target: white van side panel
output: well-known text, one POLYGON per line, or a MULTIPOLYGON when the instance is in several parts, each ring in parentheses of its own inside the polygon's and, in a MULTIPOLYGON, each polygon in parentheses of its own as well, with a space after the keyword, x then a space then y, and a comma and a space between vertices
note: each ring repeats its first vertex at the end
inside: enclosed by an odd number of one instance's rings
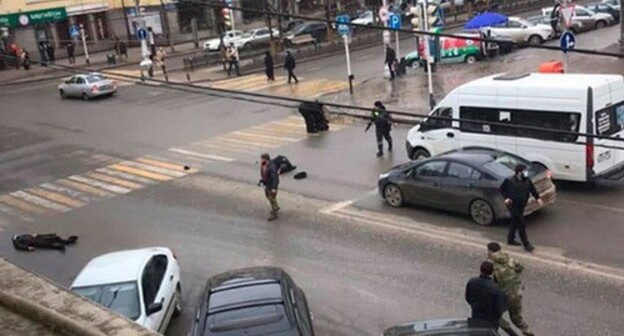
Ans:
MULTIPOLYGON (((624 164, 624 150, 616 148, 619 147, 624 147, 624 142, 620 141, 601 139, 594 139, 594 175, 599 176, 618 165, 624 164)), ((590 116, 594 119, 591 131, 593 134, 597 134, 597 128, 596 112, 617 104, 624 101, 624 80, 617 78, 605 78, 604 85, 595 87, 594 92, 593 110, 590 116)), ((614 134, 611 134, 612 137, 617 137, 624 138, 624 129, 614 134)))

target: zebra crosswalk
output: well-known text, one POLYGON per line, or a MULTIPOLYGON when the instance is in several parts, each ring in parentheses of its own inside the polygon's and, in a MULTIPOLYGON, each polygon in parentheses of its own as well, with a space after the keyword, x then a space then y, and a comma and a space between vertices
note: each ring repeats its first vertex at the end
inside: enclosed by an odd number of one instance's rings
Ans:
POLYGON ((146 156, 130 160, 117 162, 80 174, 64 177, 52 182, 47 182, 37 186, 11 192, 0 196, 0 222, 15 219, 26 221, 32 221, 39 216, 65 213, 85 206, 93 202, 122 195, 164 182, 195 173, 199 170, 192 168, 188 169, 158 157, 146 156))
POLYGON ((260 92, 275 95, 287 96, 308 99, 313 99, 328 94, 348 89, 349 85, 347 81, 343 80, 317 79, 310 79, 300 78, 299 84, 288 84, 286 77, 280 76, 276 76, 276 81, 268 81, 264 75, 260 74, 254 74, 212 82, 200 83, 195 85, 221 89, 252 92, 260 92))
MULTIPOLYGON (((273 150, 299 142, 309 137, 307 133, 303 118, 296 116, 290 116, 285 118, 231 132, 212 138, 200 140, 186 145, 182 145, 168 149, 169 154, 177 160, 184 158, 200 162, 204 161, 209 162, 219 161, 228 162, 238 160, 247 161, 251 158, 255 158, 260 153, 273 150)), ((350 121, 341 119, 330 122, 330 132, 341 130, 349 125, 350 121)))

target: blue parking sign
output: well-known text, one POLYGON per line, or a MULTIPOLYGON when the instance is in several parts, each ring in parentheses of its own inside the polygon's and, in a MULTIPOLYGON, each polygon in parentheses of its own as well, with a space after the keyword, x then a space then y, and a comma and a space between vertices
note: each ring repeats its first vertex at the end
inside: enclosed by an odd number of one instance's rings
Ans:
POLYGON ((394 14, 394 13, 389 16, 388 25, 390 29, 395 30, 400 30, 401 28, 401 16, 398 14, 394 14))
POLYGON ((78 26, 76 25, 71 25, 69 29, 70 36, 73 38, 79 37, 80 35, 80 31, 78 26))
POLYGON ((350 24, 349 26, 350 20, 349 15, 341 15, 336 17, 337 29, 338 33, 341 35, 346 35, 350 34, 350 24))

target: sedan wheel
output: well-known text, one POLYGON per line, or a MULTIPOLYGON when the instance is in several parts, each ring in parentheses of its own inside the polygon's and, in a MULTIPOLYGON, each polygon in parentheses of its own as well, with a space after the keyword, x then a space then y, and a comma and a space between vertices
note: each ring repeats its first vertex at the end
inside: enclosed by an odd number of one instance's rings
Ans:
POLYGON ((601 20, 595 23, 597 24, 595 25, 596 29, 601 29, 605 27, 607 26, 605 25, 607 25, 605 21, 601 20))
POLYGON ((470 213, 472 220, 476 223, 480 225, 485 226, 491 225, 494 221, 494 214, 492 208, 489 203, 481 199, 477 199, 472 202, 470 206, 470 213))
POLYGON ((397 185, 393 184, 390 184, 385 187, 384 192, 384 198, 388 204, 394 207, 401 207, 403 204, 403 198, 402 193, 400 189, 397 185))
POLYGON ((530 45, 540 45, 542 42, 542 37, 537 35, 534 35, 530 37, 528 41, 530 45))
POLYGON ((172 316, 175 317, 176 317, 180 316, 182 312, 181 297, 181 291, 179 286, 178 286, 174 295, 175 305, 174 311, 172 316))
POLYGON ((81 97, 84 101, 88 101, 90 98, 88 94, 87 93, 83 93, 81 96, 81 97))
POLYGON ((411 159, 415 161, 416 161, 430 157, 430 153, 426 150, 421 148, 414 151, 413 151, 411 159))
POLYGON ((60 90, 59 93, 61 99, 66 99, 67 97, 65 92, 63 91, 65 90, 60 90))

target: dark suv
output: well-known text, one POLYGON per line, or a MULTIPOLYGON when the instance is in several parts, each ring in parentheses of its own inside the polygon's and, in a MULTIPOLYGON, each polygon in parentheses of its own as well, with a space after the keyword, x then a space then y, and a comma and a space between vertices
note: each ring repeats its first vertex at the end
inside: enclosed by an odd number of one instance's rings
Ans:
POLYGON ((487 322, 481 320, 477 320, 469 318, 459 318, 457 319, 449 319, 429 320, 412 322, 407 324, 395 326, 385 330, 382 336, 500 336, 498 332, 489 326, 487 322))
POLYGON ((255 267, 231 271, 213 277, 208 280, 206 289, 197 309, 191 330, 189 335, 196 336, 216 335, 221 336, 245 336, 264 335, 287 336, 314 336, 312 318, 305 294, 285 271, 276 267, 255 267))

